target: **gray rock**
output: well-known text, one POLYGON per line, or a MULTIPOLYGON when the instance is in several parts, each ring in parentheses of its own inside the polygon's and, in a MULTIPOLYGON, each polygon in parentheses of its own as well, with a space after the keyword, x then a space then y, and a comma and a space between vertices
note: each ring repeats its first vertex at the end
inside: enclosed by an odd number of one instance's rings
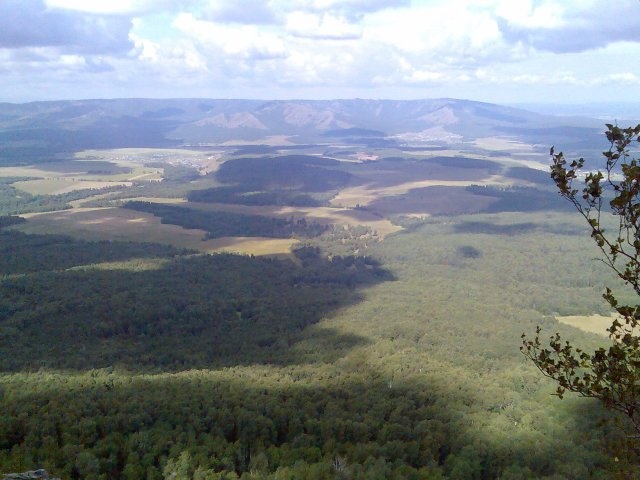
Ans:
POLYGON ((57 480, 61 480, 57 478, 50 477, 47 471, 43 469, 39 469, 37 470, 29 471, 21 473, 15 473, 5 474, 2 476, 2 480, 57 480))

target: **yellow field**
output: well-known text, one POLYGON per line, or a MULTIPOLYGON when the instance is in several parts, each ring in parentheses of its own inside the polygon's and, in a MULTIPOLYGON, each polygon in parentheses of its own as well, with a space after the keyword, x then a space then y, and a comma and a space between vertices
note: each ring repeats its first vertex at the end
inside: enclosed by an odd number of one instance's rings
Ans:
MULTIPOLYGON (((128 198, 124 201, 139 201, 156 203, 177 204, 186 203, 188 200, 181 198, 153 197, 131 197, 133 198, 128 198)), ((85 198, 68 202, 69 205, 73 208, 80 208, 87 203, 96 200, 108 198, 119 192, 108 192, 106 193, 101 193, 85 198)))
MULTIPOLYGON (((397 198, 426 187, 463 187, 475 184, 505 185, 514 181, 481 169, 452 168, 435 164, 424 171, 392 172, 373 172, 358 179, 367 183, 349 185, 335 196, 328 207, 251 206, 226 204, 189 203, 190 208, 283 218, 294 217, 326 225, 362 225, 375 231, 381 239, 402 229, 383 216, 405 214, 430 215, 433 198, 397 198), (371 207, 372 211, 354 208, 358 205, 371 207)), ((82 207, 89 201, 109 197, 109 193, 97 193, 92 197, 72 202, 73 210, 67 211, 28 215, 29 221, 19 229, 36 233, 63 233, 89 239, 111 239, 154 242, 189 248, 202 252, 229 251, 254 254, 281 254, 289 252, 295 241, 288 239, 256 238, 228 238, 203 241, 205 231, 184 229, 178 226, 161 224, 160 219, 149 214, 116 208, 87 209, 82 207)), ((89 150, 77 153, 75 159, 85 161, 106 161, 131 169, 131 173, 94 175, 78 172, 63 172, 47 171, 45 167, 12 167, 0 168, 0 176, 29 176, 41 179, 15 183, 17 188, 33 194, 58 194, 86 188, 100 188, 113 185, 131 186, 133 180, 161 180, 163 168, 142 166, 148 161, 189 164, 197 167, 202 174, 216 170, 223 161, 221 152, 206 152, 183 149, 153 149, 129 148, 109 150, 89 150)), ((141 197, 134 200, 171 204, 185 203, 185 199, 174 199, 141 197)), ((506 147, 513 142, 498 144, 496 139, 481 139, 479 146, 506 147)), ((355 161, 374 160, 374 156, 366 153, 357 153, 355 161)), ((434 152, 439 156, 458 156, 460 152, 453 150, 434 152)), ((274 144, 286 144, 286 138, 273 138, 274 144)), ((533 147, 522 145, 519 151, 530 153, 533 147)))
POLYGON ((166 258, 133 258, 124 261, 106 262, 99 263, 88 265, 83 265, 70 268, 69 270, 107 270, 109 271, 118 270, 138 272, 145 271, 155 271, 160 270, 170 263, 170 260, 166 258))
POLYGON ((340 191, 331 201, 331 205, 345 207, 353 208, 357 205, 366 206, 383 197, 399 195, 405 194, 414 189, 435 186, 463 187, 480 184, 487 185, 505 185, 507 184, 501 176, 497 175, 493 175, 481 180, 426 180, 407 182, 389 186, 377 187, 369 185, 360 185, 346 188, 340 191))
MULTIPOLYGON (((196 229, 186 229, 179 226, 161 223, 159 218, 150 214, 121 208, 83 208, 82 203, 99 198, 108 198, 109 192, 73 202, 73 209, 64 211, 28 214, 23 216, 29 220, 16 228, 27 233, 44 234, 65 234, 88 240, 122 240, 161 243, 208 253, 217 252, 231 252, 258 255, 280 255, 289 254, 292 247, 299 242, 293 239, 280 239, 257 237, 228 237, 203 240, 207 232, 196 229)), ((369 212, 344 208, 318 207, 246 206, 242 205, 220 204, 190 203, 191 208, 216 211, 225 211, 253 215, 303 218, 323 224, 352 225, 363 225, 375 230, 380 238, 402 229, 388 220, 380 218, 369 212)), ((177 198, 173 199, 149 197, 139 197, 132 200, 171 204, 186 203, 184 199, 177 198)), ((67 183, 61 181, 51 185, 51 190, 66 188, 67 183)), ((45 184, 34 184, 41 188, 45 184)), ((68 182, 74 184, 83 182, 68 182)))
POLYGON ((114 186, 132 186, 131 182, 118 181, 118 182, 73 180, 68 178, 63 178, 59 179, 45 179, 22 181, 11 184, 19 190, 24 191, 33 195, 54 195, 68 193, 76 190, 91 189, 97 189, 114 186))
POLYGON ((130 173, 106 174, 84 174, 73 177, 81 180, 119 182, 117 181, 158 181, 162 180, 164 172, 162 168, 149 167, 133 166, 130 173))
POLYGON ((533 145, 506 138, 498 137, 485 137, 483 138, 478 138, 472 142, 476 147, 493 151, 503 151, 511 153, 518 152, 537 153, 533 145))
POLYGON ((45 165, 39 166, 0 167, 0 177, 35 177, 47 182, 83 181, 92 182, 128 182, 134 180, 138 180, 157 181, 162 179, 163 168, 152 168, 137 166, 132 167, 131 173, 103 174, 91 174, 81 170, 76 172, 63 172, 52 170, 47 170, 45 165))
POLYGON ((555 318, 560 322, 588 332, 599 334, 607 337, 610 334, 605 330, 610 327, 617 314, 613 314, 610 316, 605 316, 594 314, 595 315, 579 316, 559 316, 555 318))
POLYGON ((26 177, 49 178, 55 178, 64 177, 68 175, 63 174, 52 170, 46 170, 46 165, 40 166, 24 166, 4 167, 0 167, 0 177, 26 177))
POLYGON ((187 200, 183 198, 178 198, 156 197, 147 197, 142 196, 136 197, 127 198, 126 201, 135 201, 155 203, 161 203, 174 205, 179 204, 183 204, 187 203, 187 200))
POLYGON ((226 251, 257 255, 288 254, 296 241, 291 239, 277 239, 257 237, 232 237, 203 240, 207 232, 196 229, 186 229, 179 226, 161 223, 159 218, 149 214, 121 208, 77 208, 64 211, 23 215, 28 221, 15 228, 26 233, 41 234, 64 234, 87 240, 117 240, 147 242, 166 244, 181 248, 187 248, 207 253, 226 251))
POLYGON ((222 237, 206 241, 215 252, 222 252, 258 255, 285 255, 290 254, 293 247, 300 242, 294 239, 285 239, 262 237, 222 237))

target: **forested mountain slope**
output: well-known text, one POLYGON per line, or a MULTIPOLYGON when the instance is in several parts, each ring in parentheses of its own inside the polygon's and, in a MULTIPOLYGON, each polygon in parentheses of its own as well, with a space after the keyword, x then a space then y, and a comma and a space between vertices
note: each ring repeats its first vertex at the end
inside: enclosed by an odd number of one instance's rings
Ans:
POLYGON ((506 136, 532 143, 563 139, 565 145, 573 145, 578 139, 583 144, 598 133, 600 122, 574 118, 559 118, 518 109, 473 101, 449 99, 402 101, 391 100, 271 101, 245 100, 174 99, 163 100, 141 99, 115 99, 48 102, 20 104, 0 104, 0 157, 6 161, 21 162, 30 156, 32 160, 54 152, 66 152, 92 148, 145 147, 161 147, 229 142, 290 143, 364 142, 373 145, 393 145, 407 141, 455 143, 480 137, 506 136))

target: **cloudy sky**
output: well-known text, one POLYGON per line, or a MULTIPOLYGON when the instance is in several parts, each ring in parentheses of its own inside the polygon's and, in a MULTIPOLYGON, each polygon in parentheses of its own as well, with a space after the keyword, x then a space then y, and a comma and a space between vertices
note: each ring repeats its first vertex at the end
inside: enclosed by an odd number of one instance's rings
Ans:
POLYGON ((270 98, 419 98, 454 97, 502 103, 531 102, 582 103, 596 101, 640 101, 640 0, 0 0, 0 100, 13 102, 77 98, 152 97, 270 98))

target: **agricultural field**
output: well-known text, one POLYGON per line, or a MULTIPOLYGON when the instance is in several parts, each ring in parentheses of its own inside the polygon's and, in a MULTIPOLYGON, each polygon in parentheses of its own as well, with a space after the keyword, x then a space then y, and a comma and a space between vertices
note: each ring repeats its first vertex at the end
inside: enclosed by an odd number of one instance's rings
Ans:
POLYGON ((205 230, 183 228, 168 224, 162 224, 159 218, 153 215, 120 208, 77 208, 60 212, 33 214, 26 214, 27 223, 16 227, 16 230, 31 234, 52 234, 67 235, 84 240, 123 240, 137 242, 148 242, 195 250, 206 253, 223 252, 231 252, 245 254, 265 255, 288 254, 297 241, 289 239, 251 238, 244 237, 207 239, 205 230))
POLYGON ((43 179, 29 180, 16 182, 12 184, 17 190, 26 192, 32 195, 57 195, 72 192, 77 190, 94 189, 100 189, 112 186, 120 186, 129 187, 133 184, 130 182, 89 181, 81 180, 77 181, 67 178, 43 179))
MULTIPOLYGON (((509 171, 509 159, 487 159, 487 155, 461 156, 461 150, 409 151, 387 149, 365 152, 343 146, 338 155, 288 156, 286 152, 267 146, 262 157, 250 157, 251 147, 227 147, 217 149, 209 148, 202 150, 134 148, 101 151, 89 150, 75 153, 75 160, 28 167, 5 167, 0 173, 16 179, 10 186, 31 195, 60 195, 71 192, 96 192, 68 202, 71 211, 64 213, 46 213, 29 216, 28 224, 19 227, 26 232, 64 231, 79 238, 110 238, 155 241, 206 252, 236 248, 243 253, 259 255, 284 252, 298 243, 286 238, 280 240, 239 237, 213 243, 199 240, 201 232, 189 231, 157 222, 145 217, 133 218, 119 210, 89 209, 98 205, 118 207, 129 201, 149 198, 156 202, 171 204, 188 201, 188 207, 194 209, 268 216, 272 218, 295 217, 324 225, 359 226, 372 230, 380 239, 401 229, 391 218, 405 215, 422 216, 478 212, 489 207, 497 199, 487 195, 482 196, 466 191, 465 187, 483 185, 505 187, 530 183, 502 174, 509 171), (249 190, 235 193, 237 200, 221 198, 225 202, 197 201, 198 183, 217 178, 220 192, 228 185, 247 183, 241 170, 237 172, 226 167, 249 161, 256 163, 248 170, 253 177, 263 169, 267 172, 280 168, 289 170, 276 179, 265 176, 249 190), (319 192, 305 201, 309 206, 269 205, 269 200, 253 200, 263 190, 276 188, 290 196, 300 188, 300 198, 311 189, 319 192), (313 158, 308 167, 293 171, 284 162, 313 158), (193 201, 184 186, 193 184, 193 201), (118 191, 102 193, 104 187, 119 187, 118 191), (334 161, 339 156, 352 158, 350 162, 334 161), (279 157, 264 153, 278 152, 286 154, 279 157), (282 157, 281 166, 273 161, 282 157), (308 182, 319 182, 318 189, 308 182), (244 198, 252 200, 246 205, 244 198)), ((327 150, 326 146, 307 146, 305 152, 327 150)), ((533 148, 520 147, 527 152, 533 148)))
POLYGON ((605 336, 609 335, 608 329, 617 315, 602 316, 604 315, 595 314, 593 315, 559 316, 555 318, 560 322, 580 329, 584 331, 594 333, 605 336))

